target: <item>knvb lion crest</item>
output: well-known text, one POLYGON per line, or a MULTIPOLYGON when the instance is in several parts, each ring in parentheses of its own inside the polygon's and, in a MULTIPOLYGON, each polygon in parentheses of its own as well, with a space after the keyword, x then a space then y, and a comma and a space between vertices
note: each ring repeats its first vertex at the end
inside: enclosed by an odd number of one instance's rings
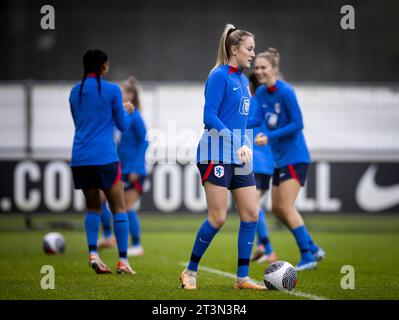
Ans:
POLYGON ((220 165, 216 166, 214 168, 214 175, 218 178, 220 178, 224 176, 224 167, 220 165))

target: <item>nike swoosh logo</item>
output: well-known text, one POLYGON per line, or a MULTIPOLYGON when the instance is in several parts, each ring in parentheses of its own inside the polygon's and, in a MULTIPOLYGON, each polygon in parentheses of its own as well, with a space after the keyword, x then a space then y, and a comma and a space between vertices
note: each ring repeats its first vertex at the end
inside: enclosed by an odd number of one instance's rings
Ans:
POLYGON ((200 238, 199 237, 200 242, 207 244, 211 242, 207 242, 203 240, 200 238))
POLYGON ((237 88, 233 88, 233 91, 235 91, 239 89, 239 87, 235 87, 237 88))
POLYGON ((250 243, 252 242, 248 242, 249 245, 251 245, 255 242, 250 243))
POLYGON ((357 187, 356 192, 356 199, 359 207, 367 211, 378 211, 388 209, 398 204, 399 204, 399 184, 388 186, 378 186, 375 181, 375 176, 378 169, 378 165, 371 165, 364 174, 360 180, 357 187))

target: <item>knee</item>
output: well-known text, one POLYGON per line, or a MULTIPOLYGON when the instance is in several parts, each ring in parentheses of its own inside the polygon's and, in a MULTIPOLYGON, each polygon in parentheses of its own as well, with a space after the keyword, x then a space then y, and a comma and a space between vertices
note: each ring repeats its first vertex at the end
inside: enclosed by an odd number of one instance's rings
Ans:
POLYGON ((281 205, 277 203, 273 203, 272 206, 272 212, 278 215, 280 215, 282 212, 282 207, 281 205))
POLYGON ((219 229, 225 224, 226 220, 226 216, 209 216, 208 219, 210 223, 214 228, 219 229))
POLYGON ((111 205, 110 203, 110 209, 113 214, 124 212, 126 212, 126 208, 124 204, 125 203, 116 203, 118 204, 113 204, 111 205))
POLYGON ((289 215, 292 211, 292 206, 281 204, 280 206, 279 204, 277 211, 278 209, 278 213, 285 216, 289 215))
POLYGON ((249 219, 252 221, 258 221, 259 217, 259 208, 254 206, 254 207, 249 210, 248 210, 247 214, 249 219))

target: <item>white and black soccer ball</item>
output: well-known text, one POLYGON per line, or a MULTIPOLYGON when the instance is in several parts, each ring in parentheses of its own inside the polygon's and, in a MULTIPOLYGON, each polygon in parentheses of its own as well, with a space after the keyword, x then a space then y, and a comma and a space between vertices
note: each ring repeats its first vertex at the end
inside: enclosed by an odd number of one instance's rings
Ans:
POLYGON ((293 266, 289 263, 284 261, 277 261, 270 264, 266 270, 264 274, 264 282, 266 286, 269 290, 279 290, 277 291, 292 290, 296 286, 297 282, 297 272, 293 266))
POLYGON ((62 234, 61 234, 57 232, 51 232, 47 234, 46 234, 43 239, 43 250, 48 254, 56 254, 63 253, 65 250, 65 240, 62 234))

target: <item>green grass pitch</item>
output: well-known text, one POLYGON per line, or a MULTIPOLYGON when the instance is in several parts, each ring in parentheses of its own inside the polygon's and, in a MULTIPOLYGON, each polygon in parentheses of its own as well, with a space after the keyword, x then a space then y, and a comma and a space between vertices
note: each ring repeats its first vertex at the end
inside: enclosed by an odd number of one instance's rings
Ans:
MULTIPOLYGON (((297 295, 268 291, 263 292, 237 291, 232 287, 233 279, 205 271, 199 271, 197 290, 192 292, 179 289, 179 276, 183 268, 181 263, 188 260, 198 228, 205 217, 204 215, 142 215, 142 242, 145 249, 145 256, 129 259, 137 274, 133 276, 113 274, 107 275, 97 275, 88 267, 86 241, 83 229, 83 217, 79 215, 38 216, 33 218, 34 225, 43 227, 27 232, 23 227, 23 217, 15 215, 0 216, 0 299, 140 299, 144 300, 161 299, 195 300, 200 299, 259 300, 282 299, 399 299, 399 216, 360 216, 308 215, 304 217, 315 241, 325 249, 328 258, 320 262, 317 270, 300 272, 298 276, 298 285, 294 291, 297 295), (65 254, 52 256, 44 254, 42 247, 42 238, 48 231, 59 231, 65 236, 67 245, 65 254), (52 265, 55 270, 55 290, 43 290, 39 284, 43 276, 40 272, 42 265, 52 265), (339 273, 343 265, 352 265, 355 271, 355 289, 341 289, 341 279, 346 275, 339 273), (74 230, 58 229, 51 226, 59 220, 66 220, 78 227, 74 230)), ((216 237, 201 261, 201 266, 235 274, 237 259, 237 234, 239 220, 236 214, 230 214, 226 224, 216 237)), ((298 261, 299 255, 293 236, 270 215, 269 220, 271 241, 280 259, 294 264, 298 261)), ((117 259, 116 249, 101 252, 102 259, 114 270, 117 259)), ((266 265, 251 264, 250 276, 261 282, 266 265)))

